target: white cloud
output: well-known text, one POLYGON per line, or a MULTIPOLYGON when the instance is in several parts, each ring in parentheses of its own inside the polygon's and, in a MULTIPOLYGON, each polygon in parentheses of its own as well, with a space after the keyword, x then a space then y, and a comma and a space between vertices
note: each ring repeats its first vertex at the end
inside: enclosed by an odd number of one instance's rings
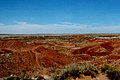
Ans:
POLYGON ((8 24, 4 25, 6 24, 2 25, 0 25, 0 34, 7 34, 5 33, 10 34, 14 34, 12 33, 17 34, 39 34, 37 33, 46 34, 44 33, 49 34, 50 32, 50 34, 54 33, 52 34, 61 34, 68 33, 68 34, 72 33, 76 34, 83 33, 120 33, 120 26, 98 26, 100 27, 92 25, 80 24, 70 23, 50 24, 30 24, 26 22, 16 22, 16 24, 6 25, 8 24))

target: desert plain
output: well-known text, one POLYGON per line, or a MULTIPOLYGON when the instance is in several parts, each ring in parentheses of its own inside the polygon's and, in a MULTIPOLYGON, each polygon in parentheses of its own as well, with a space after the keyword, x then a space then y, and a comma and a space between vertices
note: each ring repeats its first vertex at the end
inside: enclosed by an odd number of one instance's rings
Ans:
POLYGON ((25 34, 21 35, 17 34, 1 34, 0 37, 0 77, 1 79, 12 76, 17 77, 19 77, 23 79, 31 79, 35 80, 36 77, 38 80, 42 80, 43 79, 39 77, 44 77, 43 75, 49 76, 47 77, 49 78, 45 80, 57 80, 59 79, 55 78, 56 76, 61 80, 66 80, 64 79, 59 77, 61 75, 70 68, 70 69, 74 67, 77 68, 80 66, 87 66, 91 65, 95 67, 98 71, 97 73, 93 73, 89 71, 87 72, 88 74, 87 76, 83 75, 83 74, 79 77, 75 77, 71 75, 64 76, 64 78, 65 78, 66 76, 67 80, 111 80, 106 75, 106 73, 102 74, 101 69, 102 66, 106 64, 113 67, 120 68, 120 34, 59 34, 38 34, 34 35, 34 34, 29 35, 25 34), (95 74, 95 78, 89 77, 92 75, 89 75, 90 74, 95 74))

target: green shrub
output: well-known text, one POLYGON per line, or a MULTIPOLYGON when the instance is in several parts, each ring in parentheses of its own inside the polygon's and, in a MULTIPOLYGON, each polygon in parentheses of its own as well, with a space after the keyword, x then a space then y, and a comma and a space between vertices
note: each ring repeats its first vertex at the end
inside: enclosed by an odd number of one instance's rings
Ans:
POLYGON ((6 79, 8 80, 22 80, 18 77, 10 77, 8 78, 6 79))
POLYGON ((114 67, 109 67, 107 71, 106 70, 107 77, 108 77, 112 80, 120 80, 120 70, 114 67))
POLYGON ((94 78, 96 77, 96 73, 90 70, 86 70, 82 73, 86 76, 92 76, 90 77, 94 78))
POLYGON ((108 70, 109 66, 106 64, 104 64, 101 68, 101 72, 103 73, 107 72, 105 71, 108 70))
POLYGON ((83 70, 83 71, 87 70, 86 71, 88 70, 89 72, 89 70, 97 74, 99 73, 97 68, 93 65, 89 63, 86 63, 82 66, 80 67, 84 67, 83 70))
POLYGON ((70 65, 65 67, 62 71, 59 76, 55 77, 54 76, 54 80, 64 80, 71 77, 74 79, 78 77, 79 78, 81 74, 85 75, 86 76, 96 77, 96 74, 98 74, 98 69, 96 67, 89 63, 85 64, 83 66, 77 65, 70 65))
POLYGON ((101 72, 103 73, 106 73, 108 78, 112 80, 120 80, 120 69, 119 69, 115 67, 109 66, 105 64, 105 66, 104 64, 101 68, 101 72))
POLYGON ((74 79, 78 77, 80 77, 80 72, 79 67, 74 65, 71 65, 69 66, 65 69, 64 70, 61 76, 60 75, 60 80, 64 80, 69 77, 73 77, 74 79))
MULTIPOLYGON (((7 80, 31 80, 33 79, 29 79, 25 78, 27 79, 24 78, 24 79, 17 77, 12 76, 12 77, 7 78, 7 80)), ((6 79, 5 78, 5 80, 6 80, 6 79)))

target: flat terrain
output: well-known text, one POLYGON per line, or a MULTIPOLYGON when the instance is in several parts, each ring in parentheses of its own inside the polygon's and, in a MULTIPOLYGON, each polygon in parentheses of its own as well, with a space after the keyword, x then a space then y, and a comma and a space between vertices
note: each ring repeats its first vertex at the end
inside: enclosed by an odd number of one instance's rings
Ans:
MULTIPOLYGON (((103 64, 108 64, 112 66, 115 66, 120 68, 120 34, 90 34, 70 35, 6 35, 1 34, 0 37, 0 77, 6 77, 11 75, 15 75, 19 76, 23 74, 25 74, 26 77, 30 77, 35 75, 38 74, 43 74, 52 75, 53 72, 54 74, 54 70, 59 69, 63 67, 68 65, 73 64, 79 65, 85 62, 87 62, 95 65, 99 70, 103 64)), ((78 80, 87 80, 86 78, 84 79, 75 79, 78 80)))

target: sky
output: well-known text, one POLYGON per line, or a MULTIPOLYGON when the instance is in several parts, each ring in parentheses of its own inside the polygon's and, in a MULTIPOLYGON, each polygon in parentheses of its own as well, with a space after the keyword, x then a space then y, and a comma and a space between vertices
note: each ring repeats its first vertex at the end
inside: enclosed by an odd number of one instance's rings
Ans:
POLYGON ((75 34, 94 33, 120 33, 120 0, 0 0, 0 34, 75 34))

